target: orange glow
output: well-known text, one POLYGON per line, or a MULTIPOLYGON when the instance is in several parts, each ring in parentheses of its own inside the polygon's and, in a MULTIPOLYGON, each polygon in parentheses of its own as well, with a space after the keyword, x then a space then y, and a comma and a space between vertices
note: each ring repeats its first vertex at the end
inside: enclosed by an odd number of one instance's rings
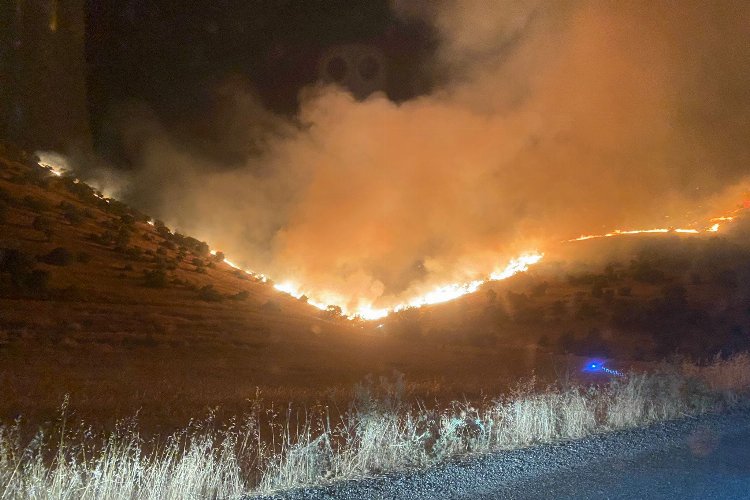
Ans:
MULTIPOLYGON (((377 308, 370 304, 362 304, 352 311, 343 306, 345 299, 334 296, 325 297, 328 300, 314 299, 309 291, 305 291, 301 286, 290 281, 285 281, 274 285, 274 289, 298 299, 306 297, 308 303, 321 310, 326 310, 329 304, 341 307, 342 312, 348 319, 376 320, 384 318, 393 312, 451 301, 468 294, 476 292, 482 285, 489 282, 503 280, 525 271, 542 260, 544 254, 535 251, 526 253, 512 260, 503 268, 495 271, 485 278, 461 283, 449 283, 438 286, 421 295, 416 296, 390 308, 377 308)), ((730 222, 735 220, 737 215, 744 208, 739 208, 727 215, 711 218, 712 225, 703 229, 691 228, 656 228, 648 229, 616 230, 603 234, 583 235, 564 242, 577 242, 595 239, 644 234, 689 234, 693 235, 718 232, 721 226, 718 222, 730 222)), ((249 270, 242 271, 266 283, 267 277, 249 270)), ((242 270, 238 265, 228 259, 224 259, 225 263, 231 267, 242 270)), ((216 251, 212 249, 211 254, 216 256, 216 251)))
POLYGON ((650 229, 620 230, 618 229, 607 233, 591 235, 582 235, 564 242, 575 242, 589 240, 593 239, 608 238, 619 236, 645 234, 673 233, 684 234, 700 234, 710 232, 718 232, 721 226, 718 222, 731 222, 735 220, 737 214, 745 209, 741 207, 730 212, 731 215, 726 215, 710 218, 709 221, 714 223, 710 226, 705 228, 658 228, 650 229))

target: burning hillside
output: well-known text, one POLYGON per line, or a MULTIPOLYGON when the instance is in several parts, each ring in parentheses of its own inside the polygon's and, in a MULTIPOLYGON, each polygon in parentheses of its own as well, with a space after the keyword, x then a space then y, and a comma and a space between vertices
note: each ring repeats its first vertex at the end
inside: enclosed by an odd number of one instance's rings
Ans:
POLYGON ((413 2, 395 2, 394 9, 402 17, 419 17, 442 34, 439 50, 424 70, 437 82, 432 92, 397 104, 377 92, 360 101, 336 85, 312 85, 301 92, 299 113, 292 119, 274 114, 259 103, 251 86, 231 79, 217 87, 214 123, 226 124, 225 142, 253 144, 245 159, 221 163, 206 157, 144 109, 123 113, 120 122, 134 164, 129 171, 88 167, 77 161, 80 177, 154 215, 181 231, 194 234, 226 252, 234 264, 273 277, 279 289, 322 307, 337 303, 345 312, 375 318, 397 308, 444 300, 471 291, 506 268, 523 269, 560 241, 632 234, 640 232, 693 234, 720 229, 723 220, 709 221, 738 199, 739 186, 747 185, 749 97, 744 83, 750 75, 746 29, 750 8, 742 3, 724 8, 690 0, 678 8, 644 3, 508 1, 491 8, 484 2, 442 2, 415 10, 413 2))

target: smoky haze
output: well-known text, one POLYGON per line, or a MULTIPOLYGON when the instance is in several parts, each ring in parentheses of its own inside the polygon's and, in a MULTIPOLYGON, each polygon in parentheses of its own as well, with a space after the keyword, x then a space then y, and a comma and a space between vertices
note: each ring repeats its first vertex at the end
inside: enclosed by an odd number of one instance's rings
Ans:
POLYGON ((122 118, 131 152, 137 152, 137 167, 127 173, 89 172, 89 178, 182 231, 204 239, 237 261, 280 282, 290 280, 313 298, 353 309, 361 305, 391 306, 441 284, 486 276, 523 251, 540 250, 577 235, 619 228, 688 224, 740 202, 750 163, 750 43, 750 4, 743 2, 622 2, 608 1, 554 2, 457 0, 436 2, 402 0, 392 6, 398 15, 426 19, 442 34, 441 48, 427 67, 438 84, 432 94, 396 104, 377 93, 360 102, 335 85, 304 89, 299 114, 292 120, 268 113, 243 83, 227 81, 217 92, 217 107, 210 123, 220 128, 227 144, 246 144, 247 159, 228 168, 201 157, 190 145, 173 138, 145 109, 128 111, 122 118))

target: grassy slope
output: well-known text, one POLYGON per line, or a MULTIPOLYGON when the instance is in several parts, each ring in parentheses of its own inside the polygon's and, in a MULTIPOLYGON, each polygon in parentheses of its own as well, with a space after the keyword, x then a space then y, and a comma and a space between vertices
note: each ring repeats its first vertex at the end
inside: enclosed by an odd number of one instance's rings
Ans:
MULTIPOLYGON (((258 386, 269 400, 311 403, 323 398, 333 386, 347 391, 367 374, 389 374, 393 369, 404 373, 413 393, 427 399, 476 398, 483 392, 497 393, 533 370, 543 378, 557 376, 566 363, 558 342, 562 333, 572 330, 580 341, 592 327, 600 329, 610 351, 619 357, 632 359, 639 349, 650 354, 655 343, 650 333, 611 322, 615 306, 625 303, 643 308, 662 295, 665 285, 684 282, 691 308, 708 312, 713 320, 701 325, 697 332, 740 325, 746 334, 750 315, 737 287, 730 290, 713 279, 720 268, 700 267, 704 279, 693 285, 690 267, 665 259, 658 262, 666 278, 654 284, 635 280, 625 259, 604 288, 631 287, 630 296, 592 297, 591 283, 572 284, 567 276, 589 272, 604 274, 602 261, 588 266, 572 265, 562 257, 525 275, 489 285, 479 292, 456 301, 388 318, 382 326, 324 319, 315 308, 275 291, 271 285, 241 278, 223 262, 198 273, 190 252, 168 276, 180 282, 157 289, 144 287, 143 271, 155 268, 155 255, 133 259, 89 238, 119 224, 119 217, 102 209, 102 201, 71 195, 60 178, 49 177, 43 186, 11 180, 32 168, 0 157, 0 186, 11 198, 4 222, 0 222, 0 247, 18 248, 31 255, 42 255, 57 247, 90 254, 91 261, 61 267, 38 263, 37 267, 50 272, 50 297, 13 298, 13 293, 0 297, 0 383, 7 389, 0 403, 0 418, 7 420, 21 413, 34 422, 52 418, 64 394, 71 394, 73 407, 87 420, 110 422, 139 410, 142 423, 154 429, 175 428, 219 405, 230 414, 243 412, 258 386), (52 237, 32 228, 37 213, 21 201, 27 195, 44 201, 48 208, 42 211, 52 224, 52 237), (201 301, 198 288, 210 284, 225 297, 246 290, 246 300, 201 301), (80 224, 71 224, 62 216, 61 201, 91 212, 80 224), (578 315, 582 303, 592 303, 598 313, 589 317, 578 315), (509 299, 509 292, 526 295, 523 311, 509 299), (533 293, 541 282, 549 283, 543 294, 533 293), (539 349, 537 342, 544 335, 549 345, 539 349), (494 289, 496 297, 491 301, 486 289, 494 289)), ((129 246, 154 253, 164 247, 162 258, 177 259, 177 250, 161 246, 164 240, 153 226, 135 221, 129 246)), ((722 266, 733 265, 745 249, 720 260, 722 266)), ((612 242, 603 242, 591 254, 612 252, 612 242)), ((691 239, 697 249, 712 245, 711 240, 691 239)), ((622 255, 636 254, 638 249, 619 249, 622 255)))
MULTIPOLYGON (((58 267, 37 262, 36 267, 50 272, 50 292, 43 296, 20 296, 8 289, 8 276, 3 277, 6 292, 0 295, 0 383, 5 389, 0 405, 0 418, 6 420, 22 414, 33 422, 52 419, 66 392, 80 416, 90 421, 111 422, 139 411, 143 425, 154 429, 175 428, 219 405, 228 413, 242 413, 258 386, 268 400, 314 402, 331 387, 350 388, 368 374, 389 374, 394 370, 404 371, 418 393, 428 397, 437 393, 478 391, 477 387, 494 388, 530 371, 535 362, 532 358, 509 356, 503 364, 494 363, 497 353, 466 345, 449 346, 409 342, 386 335, 374 325, 326 319, 315 308, 276 291, 272 286, 241 277, 223 262, 198 274, 190 252, 168 276, 180 282, 156 289, 144 286, 143 271, 155 269, 155 255, 134 259, 89 238, 117 225, 120 217, 107 212, 97 200, 82 201, 65 189, 63 180, 49 175, 42 186, 13 179, 28 174, 31 167, 0 157, 0 188, 10 195, 5 221, 0 223, 0 248, 16 248, 31 256, 42 256, 57 247, 64 247, 74 256, 83 251, 91 260, 58 267), (225 296, 247 291, 247 300, 201 301, 198 289, 209 284, 225 296), (61 201, 91 213, 78 224, 71 224, 62 216, 61 201), (51 220, 51 238, 31 226, 39 214, 51 220), (29 209, 22 200, 27 196, 44 201, 45 210, 29 209)), ((135 221, 129 246, 156 253, 163 239, 150 224, 135 221)), ((167 250, 161 258, 177 259, 177 249, 167 250)))

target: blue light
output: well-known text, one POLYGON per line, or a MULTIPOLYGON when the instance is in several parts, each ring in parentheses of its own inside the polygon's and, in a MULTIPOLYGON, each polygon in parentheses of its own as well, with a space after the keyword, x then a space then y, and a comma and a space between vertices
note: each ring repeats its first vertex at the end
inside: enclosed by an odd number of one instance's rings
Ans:
POLYGON ((581 371, 591 373, 598 372, 602 372, 606 373, 610 375, 618 376, 622 376, 621 372, 613 369, 607 368, 603 360, 595 359, 597 360, 591 360, 586 363, 581 371))

